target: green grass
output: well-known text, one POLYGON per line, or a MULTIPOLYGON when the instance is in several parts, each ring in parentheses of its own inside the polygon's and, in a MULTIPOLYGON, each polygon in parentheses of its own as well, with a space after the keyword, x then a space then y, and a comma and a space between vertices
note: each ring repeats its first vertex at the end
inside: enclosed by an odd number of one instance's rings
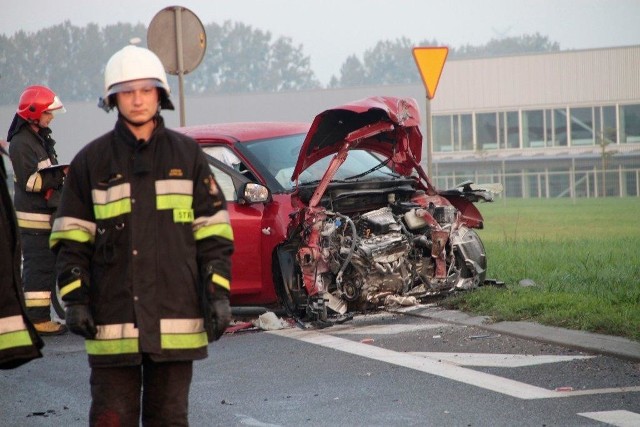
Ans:
POLYGON ((457 295, 442 301, 445 306, 491 317, 495 320, 526 320, 548 325, 620 336, 640 341, 640 198, 606 198, 602 199, 504 199, 491 203, 477 205, 485 219, 485 229, 477 231, 486 247, 488 266, 488 277, 506 282, 506 288, 484 287, 472 292, 457 295), (524 278, 533 281, 537 286, 524 287, 519 284, 524 278))

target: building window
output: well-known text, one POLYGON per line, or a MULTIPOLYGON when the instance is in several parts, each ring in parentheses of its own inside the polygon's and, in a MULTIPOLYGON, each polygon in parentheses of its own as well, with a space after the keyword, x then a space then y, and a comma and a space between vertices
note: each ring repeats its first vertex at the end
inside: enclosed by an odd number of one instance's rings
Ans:
POLYGON ((480 113, 476 115, 477 148, 479 150, 489 150, 498 148, 498 138, 497 113, 480 113))
POLYGON ((593 116, 593 108, 571 108, 570 111, 571 145, 575 146, 578 145, 594 145, 593 116))
POLYGON ((554 109, 553 112, 553 137, 552 135, 553 146, 567 146, 568 142, 567 127, 567 114, 566 109, 554 109))
POLYGON ((637 105, 628 105, 620 106, 620 141, 623 143, 636 143, 640 142, 640 105, 636 104, 637 105))
POLYGON ((444 116, 435 116, 432 118, 433 130, 433 152, 448 152, 453 150, 452 137, 452 116, 448 115, 444 116))
POLYGON ((520 144, 519 139, 520 130, 519 123, 519 116, 517 111, 509 111, 504 113, 505 132, 506 136, 506 141, 505 148, 519 148, 520 144))
POLYGON ((523 147, 528 148, 541 147, 545 147, 545 132, 543 110, 530 110, 522 112, 523 143, 523 147))
POLYGON ((434 116, 433 123, 434 151, 444 152, 457 151, 473 151, 473 122, 471 114, 460 114, 458 115, 434 116))
POLYGON ((602 128, 601 130, 605 138, 609 139, 613 143, 617 143, 617 137, 616 110, 615 106, 605 106, 601 108, 602 124, 602 128))
POLYGON ((603 140, 607 144, 617 144, 617 138, 616 111, 615 106, 604 106, 602 107, 595 107, 594 124, 594 129, 596 133, 596 145, 599 145, 603 140))
POLYGON ((473 151, 473 122, 471 114, 460 114, 459 117, 459 134, 460 138, 459 141, 460 151, 473 151))

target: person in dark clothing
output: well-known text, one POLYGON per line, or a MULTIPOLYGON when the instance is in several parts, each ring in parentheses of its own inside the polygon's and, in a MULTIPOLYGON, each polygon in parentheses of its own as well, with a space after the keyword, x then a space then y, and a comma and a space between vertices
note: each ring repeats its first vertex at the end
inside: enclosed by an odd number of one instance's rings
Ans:
POLYGON ((86 145, 71 162, 62 195, 62 201, 54 222, 50 243, 57 256, 58 285, 66 308, 66 322, 71 332, 84 336, 91 370, 90 380, 92 401, 89 413, 90 425, 151 425, 188 426, 188 396, 192 377, 193 361, 207 357, 208 343, 220 338, 231 320, 229 300, 233 236, 225 201, 211 172, 203 151, 193 139, 166 128, 160 110, 173 108, 164 68, 158 57, 150 50, 131 45, 115 53, 105 67, 105 95, 100 104, 107 110, 117 107, 118 117, 114 129, 86 145))
POLYGON ((7 183, 7 174, 3 157, 8 155, 0 140, 0 369, 12 369, 42 356, 40 350, 44 344, 26 315, 20 270, 21 260, 21 248, 17 222, 7 183))
POLYGON ((28 315, 40 335, 57 335, 66 332, 65 326, 56 321, 52 321, 50 311, 52 294, 55 298, 55 257, 49 248, 48 243, 51 230, 52 216, 59 202, 64 176, 64 168, 50 168, 58 163, 57 156, 54 148, 55 142, 51 136, 49 125, 56 114, 65 112, 64 106, 52 90, 44 86, 28 86, 21 95, 18 108, 10 127, 7 139, 10 143, 9 151, 14 173, 15 192, 14 201, 23 248, 23 276, 25 301, 28 315))

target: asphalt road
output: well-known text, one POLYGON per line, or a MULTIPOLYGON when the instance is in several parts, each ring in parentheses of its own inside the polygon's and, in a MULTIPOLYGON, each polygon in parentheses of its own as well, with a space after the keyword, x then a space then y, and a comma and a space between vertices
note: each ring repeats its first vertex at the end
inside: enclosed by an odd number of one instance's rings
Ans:
MULTIPOLYGON (((517 337, 510 334, 456 321, 438 319, 436 313, 423 311, 416 313, 382 313, 359 316, 344 324, 322 329, 295 327, 272 331, 246 330, 227 335, 210 346, 210 358, 196 363, 190 398, 190 421, 192 426, 603 426, 640 426, 640 361, 579 350, 571 345, 560 345, 517 337)), ((46 338, 45 357, 12 371, 0 371, 0 426, 86 426, 89 405, 88 368, 82 339, 72 335, 46 338)))

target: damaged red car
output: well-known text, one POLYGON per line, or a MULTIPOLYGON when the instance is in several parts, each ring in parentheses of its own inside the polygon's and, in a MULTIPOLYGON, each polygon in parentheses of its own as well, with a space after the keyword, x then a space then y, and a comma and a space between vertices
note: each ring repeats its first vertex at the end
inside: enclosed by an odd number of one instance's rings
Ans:
POLYGON ((485 188, 466 182, 453 189, 442 191, 436 189, 420 164, 422 145, 419 111, 415 100, 390 97, 372 97, 327 110, 316 116, 311 124, 260 122, 203 125, 177 129, 199 141, 209 158, 211 167, 227 200, 236 246, 233 257, 231 302, 233 306, 258 306, 284 309, 293 317, 313 321, 325 321, 332 317, 375 308, 402 298, 423 298, 482 285, 486 279, 487 261, 483 244, 474 229, 483 228, 483 219, 473 202, 493 200, 495 185, 485 188))

